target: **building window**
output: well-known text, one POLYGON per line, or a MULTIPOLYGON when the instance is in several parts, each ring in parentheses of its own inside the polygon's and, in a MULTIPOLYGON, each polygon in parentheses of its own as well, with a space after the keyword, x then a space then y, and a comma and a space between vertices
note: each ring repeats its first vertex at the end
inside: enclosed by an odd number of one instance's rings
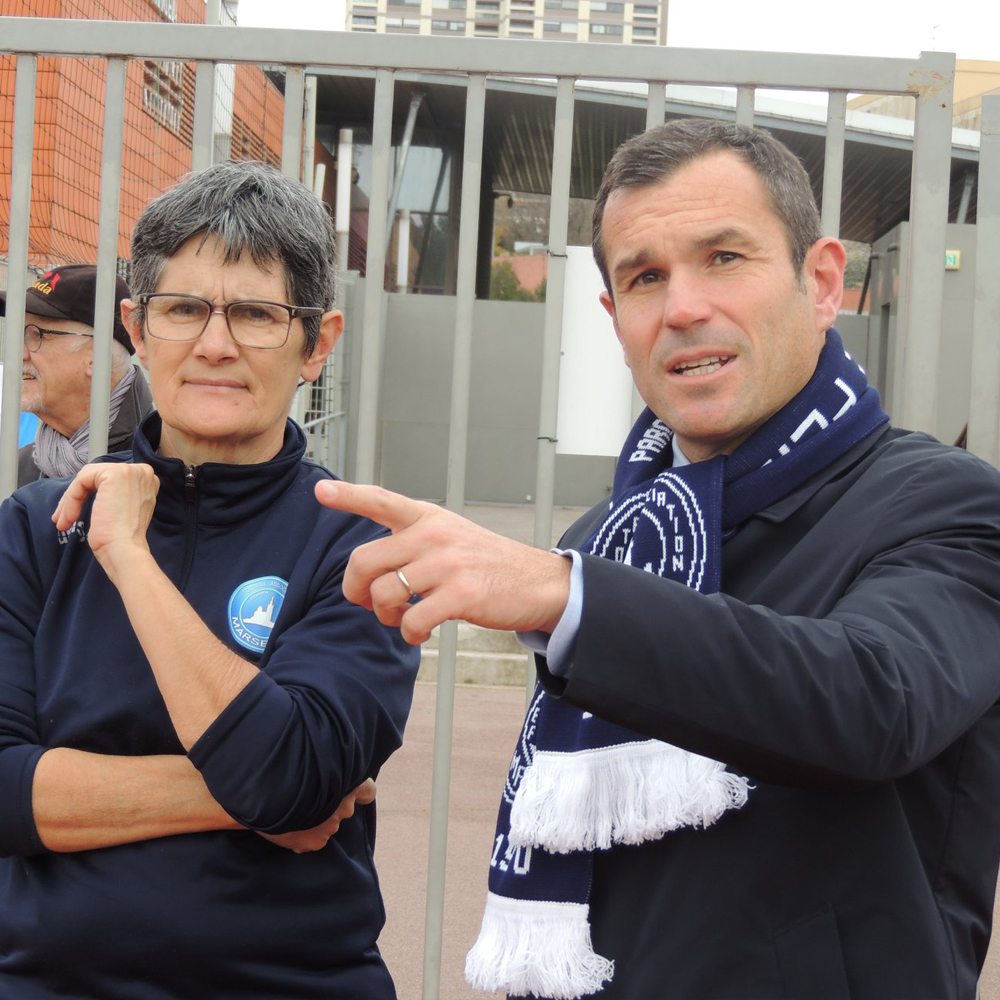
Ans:
POLYGON ((578 28, 576 22, 544 22, 544 31, 554 33, 571 33, 576 36, 578 28))
POLYGON ((511 0, 511 5, 513 9, 518 9, 533 10, 535 5, 533 0, 511 0))
POLYGON ((475 34, 479 36, 498 36, 498 25, 492 24, 477 24, 475 27, 475 34))
POLYGON ((590 29, 591 35, 623 35, 623 26, 611 24, 591 24, 590 29))
POLYGON ((152 7, 156 10, 164 21, 177 22, 177 5, 176 0, 149 0, 152 7))
POLYGON ((459 21, 451 21, 435 20, 431 23, 434 30, 455 32, 464 31, 465 27, 465 22, 459 21))
POLYGON ((353 17, 353 24, 356 26, 370 26, 374 27, 376 23, 376 18, 373 16, 364 16, 356 14, 353 17))
POLYGON ((591 11, 614 13, 623 13, 624 9, 624 4, 619 2, 608 2, 608 0, 592 0, 590 7, 591 11))
POLYGON ((657 8, 653 6, 635 5, 633 9, 633 15, 641 17, 657 17, 657 8))
POLYGON ((656 29, 653 27, 639 26, 638 25, 633 27, 633 37, 655 37, 656 33, 656 29))
POLYGON ((449 9, 457 9, 466 10, 466 4, 465 0, 449 0, 449 9))
POLYGON ((545 9, 558 9, 577 10, 579 5, 577 0, 545 0, 545 9))
POLYGON ((499 0, 477 0, 476 5, 476 12, 487 12, 498 13, 500 8, 499 0))
POLYGON ((533 22, 529 20, 512 19, 510 22, 510 26, 511 30, 525 30, 529 31, 533 30, 533 22))

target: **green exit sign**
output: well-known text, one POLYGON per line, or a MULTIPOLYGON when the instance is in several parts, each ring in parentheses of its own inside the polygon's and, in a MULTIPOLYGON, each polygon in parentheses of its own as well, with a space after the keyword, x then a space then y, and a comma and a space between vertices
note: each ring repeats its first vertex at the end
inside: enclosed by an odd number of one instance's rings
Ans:
POLYGON ((956 249, 945 250, 945 270, 959 270, 961 265, 961 251, 956 249))

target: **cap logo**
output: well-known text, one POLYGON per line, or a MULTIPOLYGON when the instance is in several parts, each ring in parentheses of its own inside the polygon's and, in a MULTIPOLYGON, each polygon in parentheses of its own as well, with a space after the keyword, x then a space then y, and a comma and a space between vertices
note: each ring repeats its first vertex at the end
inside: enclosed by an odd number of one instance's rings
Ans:
POLYGON ((252 652, 262 653, 274 627, 288 587, 287 581, 277 576, 265 576, 249 580, 239 585, 233 592, 229 600, 228 613, 230 630, 233 637, 240 645, 252 652))

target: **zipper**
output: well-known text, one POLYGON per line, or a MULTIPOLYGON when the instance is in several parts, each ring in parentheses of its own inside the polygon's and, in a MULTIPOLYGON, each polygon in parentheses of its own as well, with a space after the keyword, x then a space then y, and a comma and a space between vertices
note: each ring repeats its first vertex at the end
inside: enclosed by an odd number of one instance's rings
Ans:
POLYGON ((197 530, 197 467, 193 465, 184 465, 184 539, 185 553, 181 575, 178 584, 178 588, 183 593, 186 589, 187 582, 193 565, 197 530))

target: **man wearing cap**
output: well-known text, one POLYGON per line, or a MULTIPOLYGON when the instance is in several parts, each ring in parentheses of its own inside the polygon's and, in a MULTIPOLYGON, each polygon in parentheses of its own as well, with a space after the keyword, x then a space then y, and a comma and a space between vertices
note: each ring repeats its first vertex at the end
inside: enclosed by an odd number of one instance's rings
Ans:
MULTIPOLYGON (((40 478, 56 478, 74 475, 87 462, 89 443, 89 416, 92 373, 95 301, 97 270, 92 265, 65 265, 45 273, 27 289, 24 333, 21 410, 36 414, 40 421, 36 439, 19 451, 17 487, 40 478)), ((144 378, 129 361, 134 349, 120 319, 120 302, 131 294, 125 281, 117 276, 115 292, 108 452, 127 450, 135 427, 152 408, 152 399, 144 378)), ((6 292, 0 292, 0 315, 6 311, 6 292)))

